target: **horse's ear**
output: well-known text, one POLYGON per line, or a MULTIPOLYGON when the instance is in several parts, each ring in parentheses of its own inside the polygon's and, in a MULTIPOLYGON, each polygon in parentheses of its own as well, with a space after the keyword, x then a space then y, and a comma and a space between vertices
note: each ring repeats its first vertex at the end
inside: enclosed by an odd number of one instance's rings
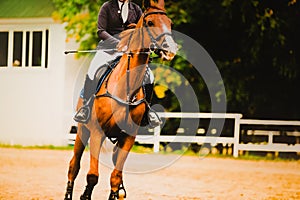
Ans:
POLYGON ((125 27, 127 28, 125 29, 132 29, 136 28, 137 24, 133 23, 131 23, 125 27))
POLYGON ((146 9, 150 7, 151 5, 151 1, 153 0, 143 0, 143 7, 146 9))
POLYGON ((157 3, 157 1, 151 0, 150 1, 150 7, 156 7, 157 3))
POLYGON ((150 7, 157 7, 157 6, 161 8, 164 8, 165 4, 164 0, 156 0, 158 1, 150 0, 143 0, 143 7, 146 9, 150 7))
POLYGON ((158 6, 162 8, 164 8, 165 4, 164 0, 158 0, 158 6))

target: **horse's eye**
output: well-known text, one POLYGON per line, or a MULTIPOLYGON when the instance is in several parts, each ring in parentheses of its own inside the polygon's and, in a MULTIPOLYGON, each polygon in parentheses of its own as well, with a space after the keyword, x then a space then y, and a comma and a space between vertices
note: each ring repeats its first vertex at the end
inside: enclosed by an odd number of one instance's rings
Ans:
POLYGON ((154 26, 154 23, 152 21, 148 21, 147 25, 148 23, 148 26, 154 26))

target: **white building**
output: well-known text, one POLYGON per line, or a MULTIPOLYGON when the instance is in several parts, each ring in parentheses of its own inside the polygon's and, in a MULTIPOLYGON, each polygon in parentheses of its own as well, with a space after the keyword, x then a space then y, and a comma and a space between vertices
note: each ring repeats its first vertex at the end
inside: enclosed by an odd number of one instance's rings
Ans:
POLYGON ((73 43, 66 43, 66 33, 64 29, 64 25, 56 22, 51 17, 54 8, 50 0, 25 0, 21 1, 17 0, 0 1, 0 143, 9 144, 34 145, 63 145, 67 144, 67 135, 70 129, 71 125, 76 124, 73 120, 74 109, 80 89, 82 85, 88 63, 84 63, 84 59, 80 60, 76 60, 73 54, 66 56, 63 52, 67 49, 76 49, 77 45, 73 43))

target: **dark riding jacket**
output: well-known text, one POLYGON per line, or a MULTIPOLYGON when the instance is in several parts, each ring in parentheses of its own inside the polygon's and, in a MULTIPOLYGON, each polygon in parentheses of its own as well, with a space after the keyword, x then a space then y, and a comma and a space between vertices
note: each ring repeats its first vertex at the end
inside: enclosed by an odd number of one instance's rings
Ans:
POLYGON ((119 10, 118 0, 109 0, 103 4, 99 12, 98 16, 97 33, 100 39, 113 44, 116 45, 119 39, 117 35, 121 32, 126 29, 126 28, 129 24, 134 23, 136 24, 139 20, 142 14, 142 10, 141 9, 138 5, 133 2, 129 1, 128 10, 128 17, 126 22, 124 24, 123 22, 120 9, 119 10))

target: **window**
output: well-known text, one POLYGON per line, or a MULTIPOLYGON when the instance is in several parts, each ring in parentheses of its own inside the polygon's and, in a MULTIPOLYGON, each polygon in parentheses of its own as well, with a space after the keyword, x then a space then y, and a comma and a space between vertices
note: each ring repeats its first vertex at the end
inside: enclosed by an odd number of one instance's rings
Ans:
POLYGON ((13 66, 18 66, 16 67, 22 66, 22 47, 23 41, 22 43, 23 36, 23 32, 14 32, 13 43, 13 66))
POLYGON ((0 67, 11 67, 9 66, 18 67, 39 67, 48 68, 48 58, 49 36, 49 29, 44 30, 16 31, 15 30, 7 31, 1 31, 0 34, 0 67))
POLYGON ((33 45, 32 62, 32 66, 41 66, 42 43, 42 32, 38 32, 36 31, 34 32, 33 33, 33 45))
POLYGON ((0 42, 1 40, 0 45, 0 67, 2 67, 7 66, 8 62, 7 64, 8 56, 8 32, 0 32, 0 42))

